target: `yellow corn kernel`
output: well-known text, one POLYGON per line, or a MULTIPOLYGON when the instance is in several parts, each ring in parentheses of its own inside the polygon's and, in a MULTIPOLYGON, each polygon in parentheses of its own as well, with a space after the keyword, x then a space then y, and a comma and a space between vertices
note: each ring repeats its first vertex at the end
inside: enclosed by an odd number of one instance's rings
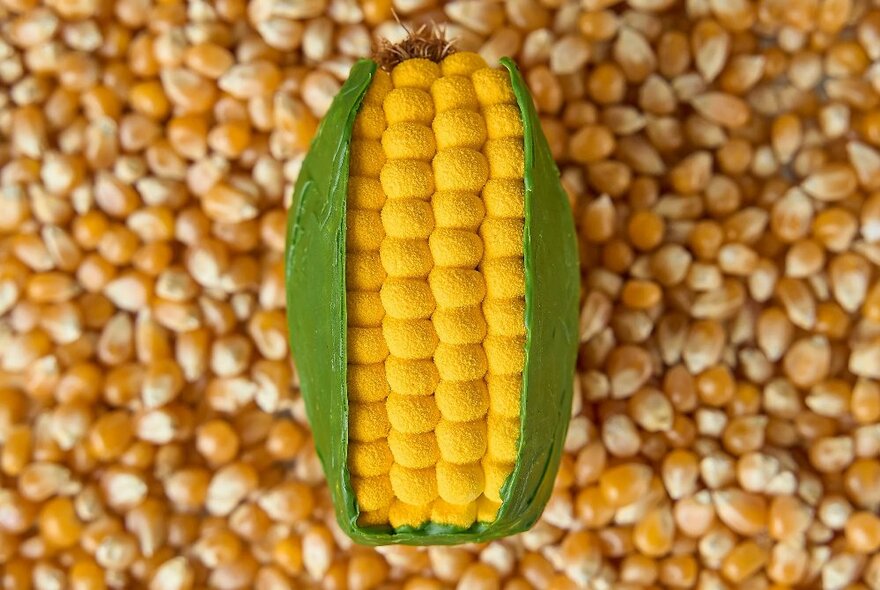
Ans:
POLYGON ((453 109, 465 109, 476 111, 480 106, 471 81, 468 77, 457 75, 444 76, 434 81, 430 90, 434 103, 436 114, 440 114, 453 109))
POLYGON ((477 499, 484 489, 484 474, 480 463, 465 464, 461 465, 450 463, 441 459, 436 466, 436 477, 437 491, 440 498, 452 504, 467 504, 477 499))
POLYGON ((347 322, 349 326, 362 327, 377 327, 381 325, 385 313, 379 293, 375 292, 357 291, 349 291, 346 296, 347 312, 347 322))
POLYGON ((349 178, 348 191, 348 205, 350 209, 373 210, 382 210, 386 200, 381 184, 378 179, 360 176, 353 176, 349 178))
POLYGON ((451 504, 442 500, 437 500, 432 504, 431 517, 431 521, 440 524, 448 525, 463 528, 468 528, 477 520, 477 502, 472 502, 465 504, 451 504))
POLYGON ((414 433, 405 433, 392 430, 388 438, 388 443, 394 462, 411 469, 423 469, 435 465, 440 456, 439 450, 434 432, 414 433))
POLYGON ((433 266, 433 261, 428 243, 423 240, 404 240, 392 238, 386 238, 382 243, 380 249, 380 256, 383 266, 389 277, 404 278, 419 278, 428 276, 433 266))
POLYGON ((369 511, 378 510, 390 506, 394 498, 390 479, 388 475, 383 474, 373 477, 353 477, 351 482, 360 507, 364 510, 369 511))
POLYGON ((392 81, 395 88, 417 88, 425 90, 430 89, 432 84, 440 75, 440 65, 428 59, 418 58, 412 59, 408 59, 395 66, 391 73, 392 81))
POLYGON ((386 127, 384 111, 380 105, 364 104, 361 108, 356 117, 353 129, 353 137, 360 139, 370 139, 377 140, 381 139, 386 127))
POLYGON ((388 521, 393 527, 398 528, 408 526, 417 528, 429 520, 431 512, 431 504, 417 505, 412 505, 399 501, 394 501, 391 506, 388 515, 388 521))
POLYGON ((353 403, 349 405, 349 438, 355 441, 364 442, 371 442, 386 438, 390 429, 390 425, 385 402, 380 401, 371 403, 353 403))
POLYGON ((526 332, 525 325, 525 301, 522 297, 513 299, 486 299, 483 303, 483 311, 489 334, 503 336, 524 336, 526 332))
POLYGON ((348 289, 352 290, 373 291, 378 291, 381 287, 386 276, 386 273, 382 265, 379 254, 375 252, 358 252, 347 255, 346 265, 346 282, 348 289))
POLYGON ((420 279, 392 278, 385 281, 381 287, 380 296, 386 314, 390 317, 401 319, 413 319, 430 318, 435 308, 434 298, 428 281, 420 279))
POLYGON ((388 73, 381 69, 377 69, 373 76, 369 87, 364 96, 364 103, 370 105, 382 105, 391 91, 393 87, 391 77, 388 73))
POLYGON ((516 100, 510 83, 509 74, 504 70, 492 68, 485 68, 474 71, 470 76, 480 104, 484 107, 499 104, 515 104, 516 100))
POLYGON ((480 151, 487 138, 486 125, 479 113, 471 110, 458 109, 444 111, 436 116, 432 125, 436 140, 436 146, 438 150, 445 150, 451 148, 468 148, 480 151))
POLYGON ((480 229, 480 235, 485 245, 485 258, 522 257, 524 253, 523 246, 523 224, 521 220, 490 218, 485 219, 480 229))
POLYGON ((522 375, 518 374, 503 375, 489 374, 486 379, 487 384, 490 410, 496 416, 520 419, 521 411, 522 375))
POLYGON ((480 522, 491 522, 495 520, 501 506, 500 502, 493 501, 484 495, 479 498, 476 503, 477 505, 477 520, 480 522))
POLYGON ((522 371, 525 359, 524 338, 489 335, 484 341, 484 346, 488 363, 488 369, 491 374, 502 375, 517 374, 522 371))
POLYGON ((401 122, 412 122, 430 126, 434 118, 435 112, 432 99, 428 92, 414 88, 396 88, 388 93, 383 103, 384 114, 388 125, 392 125, 401 122))
POLYGON ((409 504, 420 505, 433 501, 438 496, 438 482, 434 467, 423 469, 410 469, 398 464, 394 464, 391 469, 389 475, 392 488, 395 496, 402 501, 409 504))
POLYGON ((387 397, 385 404, 387 411, 388 422, 395 431, 403 433, 423 433, 433 431, 440 419, 439 411, 435 402, 433 396, 422 396, 404 395, 393 392, 387 397))
POLYGON ((501 502, 501 488, 512 471, 514 466, 512 462, 505 463, 496 461, 494 458, 488 457, 483 460, 482 464, 485 480, 485 489, 484 493, 487 498, 494 502, 501 502))
POLYGON ((404 360, 389 356, 385 364, 385 371, 388 385, 393 392, 403 395, 412 395, 425 396, 433 393, 440 380, 438 372, 433 360, 404 360))
POLYGON ((439 267, 466 268, 473 268, 477 266, 483 257, 483 241, 474 233, 466 230, 439 228, 432 233, 429 240, 429 245, 435 265, 439 267))
POLYGON ((485 156, 476 150, 468 148, 450 148, 439 151, 432 161, 436 187, 438 191, 451 191, 480 192, 489 176, 489 165, 485 156))
POLYGON ((372 511, 360 511, 358 518, 358 525, 362 527, 377 526, 387 524, 389 521, 389 517, 390 507, 384 507, 380 509, 372 511))
POLYGON ((385 235, 395 238, 404 239, 427 239, 430 235, 434 228, 434 217, 431 206, 427 201, 413 199, 401 199, 390 201, 382 208, 381 219, 385 235))
POLYGON ((384 439, 379 439, 371 442, 359 442, 351 443, 348 450, 348 467, 352 474, 363 477, 373 477, 387 473, 390 469, 394 459, 388 442, 384 439))
POLYGON ((363 210, 350 208, 346 215, 346 252, 374 251, 378 250, 384 237, 380 212, 373 210, 363 210))
MULTIPOLYGON (((383 191, 388 199, 421 199, 426 200, 430 198, 434 191, 434 179, 431 164, 420 160, 390 160, 383 166, 379 175, 383 191)), ((384 158, 384 151, 381 156, 384 158)))
POLYGON ((505 258, 503 259, 491 259, 483 261, 482 268, 486 286, 486 297, 492 299, 507 299, 525 296, 525 279, 522 259, 516 258, 505 258))
POLYGON ((486 68, 486 62, 479 54, 472 52, 465 52, 464 51, 454 53, 446 57, 441 63, 442 76, 450 76, 454 75, 467 76, 480 69, 486 68))
POLYGON ((431 290, 438 307, 451 308, 478 305, 483 301, 487 288, 482 275, 478 271, 466 269, 444 268, 433 268, 428 277, 431 290))
POLYGON ((520 110, 516 106, 509 104, 497 104, 483 108, 483 115, 485 118, 485 125, 487 133, 489 139, 516 138, 523 138, 523 127, 520 110))
POLYGON ((487 454, 493 461, 505 463, 512 463, 516 461, 520 424, 519 417, 513 418, 495 415, 490 412, 488 421, 487 454))
POLYGON ((485 216, 485 209, 481 199, 476 195, 471 193, 451 192, 436 192, 431 200, 436 227, 462 229, 473 231, 479 228, 485 216))
POLYGON ((441 415, 446 420, 467 422, 484 418, 490 403, 490 396, 485 380, 479 379, 470 381, 442 381, 436 387, 435 400, 441 415))
POLYGON ((382 331, 389 353, 394 357, 401 359, 430 359, 438 342, 437 334, 430 320, 403 320, 387 317, 382 322, 382 331))
POLYGON ((485 375, 487 368, 487 361, 485 352, 481 345, 452 345, 439 343, 434 354, 434 360, 441 379, 451 381, 470 381, 481 378, 485 375))
POLYGON ((449 344, 480 344, 484 339, 487 332, 487 324, 479 305, 457 308, 439 308, 433 314, 432 319, 439 341, 449 344))
POLYGON ((389 126, 382 135, 381 144, 387 158, 392 159, 411 159, 428 161, 432 159, 436 151, 434 133, 430 128, 422 124, 411 122, 400 122, 389 126))
POLYGON ((348 330, 347 347, 348 361, 353 364, 370 364, 382 362, 388 355, 388 349, 383 336, 383 328, 372 328, 350 327, 348 330))
POLYGON ((384 400, 389 392, 389 386, 385 376, 385 363, 380 363, 366 365, 349 365, 347 375, 347 387, 349 400, 363 402, 372 402, 384 400))
POLYGON ((449 463, 462 464, 477 462, 483 457, 487 449, 487 428, 485 420, 477 420, 470 422, 457 422, 441 419, 435 430, 437 443, 439 448, 441 457, 449 463))
POLYGON ((496 179, 522 179, 524 172, 524 151, 522 139, 509 137, 500 139, 491 139, 486 142, 483 148, 489 167, 489 178, 496 179))
POLYGON ((356 139, 351 142, 350 167, 350 174, 356 176, 378 177, 385 163, 386 158, 380 141, 371 139, 356 139))
POLYGON ((524 215, 524 197, 525 193, 524 184, 521 179, 503 178, 489 179, 481 191, 487 214, 492 217, 501 218, 511 218, 522 219, 524 215))

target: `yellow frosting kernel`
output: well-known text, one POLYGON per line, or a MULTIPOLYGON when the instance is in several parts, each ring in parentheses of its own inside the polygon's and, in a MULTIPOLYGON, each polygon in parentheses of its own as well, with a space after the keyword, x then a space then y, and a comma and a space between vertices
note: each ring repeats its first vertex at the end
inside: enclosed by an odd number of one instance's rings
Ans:
POLYGON ((496 178, 488 180, 482 191, 482 195, 487 214, 492 217, 503 218, 515 218, 522 219, 524 215, 524 204, 525 188, 522 180, 513 178, 496 178))
POLYGON ((510 137, 522 138, 523 134, 523 127, 520 110, 517 106, 509 104, 498 104, 489 106, 483 108, 483 114, 489 139, 512 138, 510 137))
POLYGON ((426 396, 432 394, 440 381, 439 374, 433 360, 429 359, 413 360, 405 360, 390 356, 385 363, 385 371, 388 387, 397 394, 406 395, 426 396))
POLYGON ((471 81, 468 76, 452 75, 442 77, 435 80, 430 89, 436 112, 439 114, 454 109, 466 109, 474 111, 479 109, 479 103, 471 81))
POLYGON ((381 210, 386 200, 380 181, 376 178, 365 177, 361 176, 350 176, 348 183, 348 207, 354 209, 381 210))
POLYGON ((482 464, 485 477, 485 488, 484 493, 486 498, 494 502, 501 502, 500 492, 503 485, 515 466, 512 462, 500 462, 488 457, 483 460, 482 464))
POLYGON ((476 379, 471 381, 441 381, 436 387, 435 400, 442 417, 446 420, 465 422, 484 419, 490 403, 490 395, 485 381, 481 379, 476 379))
POLYGON ((521 423, 519 417, 514 418, 495 415, 490 412, 488 420, 488 437, 487 456, 496 462, 511 463, 516 462, 520 425, 521 423))
POLYGON ((523 369, 525 357, 525 342, 523 337, 511 337, 490 335, 483 341, 488 361, 488 369, 491 374, 505 375, 519 373, 523 369))
POLYGON ((477 520, 480 522, 494 522, 496 519, 502 503, 493 501, 483 495, 476 501, 477 511, 477 520))
POLYGON ((524 153, 523 142, 521 138, 505 138, 501 139, 490 139, 484 144, 483 151, 489 163, 489 177, 493 179, 503 178, 510 179, 521 179, 524 174, 524 153))
POLYGON ((493 415, 504 417, 519 419, 521 414, 522 377, 520 373, 505 375, 489 374, 485 377, 488 388, 489 408, 493 415))
POLYGON ((350 208, 346 214, 346 252, 373 251, 378 250, 384 237, 384 232, 382 228, 380 212, 375 210, 365 210, 350 208))
POLYGON ((432 319, 437 334, 440 341, 449 344, 480 344, 487 334, 487 324, 480 307, 476 305, 458 308, 438 308, 434 313, 432 319))
POLYGON ((481 378, 485 375, 487 368, 487 361, 485 352, 482 345, 453 345, 440 343, 434 353, 434 358, 441 380, 454 381, 470 381, 481 378))
POLYGON ((391 77, 388 73, 378 68, 374 73, 367 91, 364 96, 363 103, 371 105, 381 105, 393 87, 391 77))
POLYGON ((477 150, 481 149, 487 137, 485 122, 478 112, 462 109, 455 109, 439 113, 432 123, 437 149, 444 150, 457 147, 477 150))
POLYGON ((475 233, 465 230, 441 228, 432 233, 429 240, 429 245, 435 265, 439 267, 468 268, 473 268, 477 266, 483 257, 483 241, 475 233))
POLYGON ((485 217, 485 208, 479 196, 472 193, 450 192, 437 192, 431 200, 436 227, 462 229, 473 231, 477 230, 485 217))
POLYGON ((383 267, 390 277, 403 278, 420 278, 428 276, 434 264, 428 244, 425 240, 404 240, 393 238, 386 238, 382 243, 380 249, 380 256, 383 267))
POLYGON ((463 76, 468 76, 477 70, 486 68, 486 62, 478 53, 462 51, 451 54, 442 60, 441 65, 442 76, 460 75, 463 76))
POLYGON ((374 511, 360 511, 358 517, 358 526, 363 527, 386 525, 389 521, 389 507, 384 507, 374 511))
POLYGON ((411 469, 422 469, 434 466, 439 458, 439 450, 434 432, 416 433, 404 433, 393 430, 389 434, 388 443, 394 462, 411 469))
POLYGON ((489 334, 503 336, 522 336, 526 335, 525 320, 525 302, 523 298, 505 299, 487 299, 483 303, 483 311, 489 334))
POLYGON ((395 463, 391 469, 389 475, 394 495, 400 500, 406 503, 418 505, 425 504, 434 500, 438 494, 437 478, 434 467, 422 469, 411 469, 395 463))
POLYGON ((388 316, 399 319, 417 319, 430 318, 435 308, 434 298, 427 280, 421 279, 389 278, 383 283, 380 294, 382 304, 388 316))
POLYGON ((386 159, 380 141, 371 139, 356 139, 351 142, 350 165, 350 174, 354 176, 360 176, 377 177, 382 169, 386 159))
POLYGON ((385 375, 385 363, 380 363, 365 365, 347 365, 347 388, 348 396, 351 401, 368 402, 374 402, 384 400, 389 392, 389 385, 385 375))
POLYGON ((434 105, 430 95, 424 90, 413 88, 395 88, 388 93, 383 104, 384 113, 388 125, 403 122, 413 122, 426 125, 430 125, 435 115, 434 105))
POLYGON ((452 308, 479 305, 482 301, 487 291, 485 282, 482 275, 477 270, 448 268, 434 268, 430 273, 428 278, 431 289, 438 307, 452 308))
POLYGON ((387 317, 383 319, 382 331, 390 355, 402 359, 427 359, 431 358, 438 343, 438 337, 431 321, 426 319, 416 320, 403 320, 387 317))
POLYGON ((468 148, 450 148, 439 151, 433 159, 433 169, 437 191, 451 191, 480 192, 489 177, 489 165, 485 156, 476 150, 468 148))
POLYGON ((390 160, 383 166, 379 175, 383 191, 388 199, 429 199, 434 192, 434 179, 431 163, 419 160, 390 160))
POLYGON ((384 132, 381 139, 386 157, 390 159, 412 159, 428 161, 432 159, 436 151, 434 134, 432 129, 422 124, 411 122, 398 122, 388 127, 384 132))
POLYGON ((386 273, 382 265, 378 252, 358 252, 348 254, 346 262, 346 280, 347 288, 351 290, 376 291, 380 289, 386 276, 386 273))
POLYGON ((347 312, 347 322, 349 326, 364 327, 377 327, 381 325, 385 313, 379 293, 373 291, 369 292, 363 291, 349 291, 346 296, 347 312))
POLYGON ((369 104, 363 104, 356 116, 353 128, 353 136, 357 139, 372 139, 376 140, 381 139, 386 126, 384 112, 381 105, 369 104))
POLYGON ((469 527, 476 521, 477 515, 477 502, 472 502, 465 504, 451 504, 441 499, 435 501, 432 506, 431 517, 431 521, 435 523, 452 526, 464 529, 469 527))
POLYGON ((388 474, 378 475, 378 476, 362 478, 363 477, 353 477, 351 482, 360 508, 366 511, 378 510, 389 506, 394 498, 394 494, 388 474))
POLYGON ((522 258, 504 258, 502 259, 488 259, 483 261, 482 270, 486 285, 486 297, 492 299, 506 299, 522 297, 525 295, 525 280, 522 258))
POLYGON ((487 449, 487 428, 486 423, 483 419, 470 422, 457 422, 441 419, 435 430, 437 442, 442 459, 450 463, 459 464, 466 464, 480 461, 487 449))
POLYGON ((441 459, 436 465, 436 479, 438 495, 443 500, 452 504, 467 504, 476 500, 483 491, 485 479, 483 469, 480 463, 462 464, 453 464, 441 459))
POLYGON ((386 400, 385 405, 387 409, 388 421, 394 430, 403 433, 421 433, 433 431, 441 418, 433 396, 425 396, 403 395, 392 392, 386 400))
POLYGON ((475 71, 470 75, 479 101, 481 105, 486 106, 501 104, 516 104, 515 96, 511 85, 509 73, 505 70, 490 68, 484 68, 475 71))
POLYGON ((349 438, 354 441, 371 442, 386 438, 391 428, 386 409, 386 405, 384 401, 368 403, 350 403, 349 408, 349 438))
POLYGON ((430 60, 422 58, 412 58, 404 61, 395 66, 391 72, 392 82, 396 88, 417 88, 425 90, 430 89, 432 84, 440 75, 440 68, 438 64, 430 60))
POLYGON ((351 442, 348 449, 348 465, 350 472, 354 475, 362 477, 373 477, 388 473, 394 460, 388 441, 384 438, 371 442, 351 442))
POLYGON ((397 500, 392 503, 388 513, 388 521, 393 528, 410 527, 419 527, 430 519, 432 504, 428 503, 421 505, 411 505, 397 500))
POLYGON ((480 235, 485 245, 485 254, 487 258, 523 257, 523 221, 518 219, 502 219, 489 217, 485 219, 480 229, 480 235))
POLYGON ((434 219, 431 204, 423 200, 415 199, 399 199, 387 202, 381 212, 381 219, 385 235, 396 238, 405 239, 427 239, 430 235, 434 228, 434 219))
POLYGON ((347 337, 347 354, 348 362, 354 364, 370 364, 382 362, 388 355, 388 351, 383 334, 383 329, 374 327, 369 328, 359 327, 349 327, 347 337))

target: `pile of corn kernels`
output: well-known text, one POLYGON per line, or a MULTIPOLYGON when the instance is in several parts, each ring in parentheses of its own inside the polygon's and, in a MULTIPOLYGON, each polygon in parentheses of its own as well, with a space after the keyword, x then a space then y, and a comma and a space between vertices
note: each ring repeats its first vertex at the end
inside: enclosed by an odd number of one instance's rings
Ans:
POLYGON ((0 588, 45 590, 114 588, 187 589, 464 590, 880 588, 880 64, 880 6, 861 0, 392 0, 0 0, 0 588), (531 88, 576 214, 583 278, 581 341, 574 408, 557 488, 540 522, 526 534, 484 545, 424 548, 355 546, 337 531, 290 362, 284 312, 283 249, 287 206, 305 149, 354 60, 369 53, 376 38, 405 35, 391 10, 409 27, 433 21, 488 61, 515 55, 531 88))

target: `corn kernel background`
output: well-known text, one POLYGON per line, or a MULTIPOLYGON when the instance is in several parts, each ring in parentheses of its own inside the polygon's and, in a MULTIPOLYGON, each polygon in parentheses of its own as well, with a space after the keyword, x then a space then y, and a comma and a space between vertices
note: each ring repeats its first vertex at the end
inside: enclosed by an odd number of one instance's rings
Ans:
MULTIPOLYGON (((471 590, 699 588, 880 588, 880 73, 880 9, 870 0, 385 0, 0 0, 0 589, 198 588, 471 590), (391 8, 410 26, 434 20, 491 64, 504 54, 517 58, 532 92, 577 218, 583 280, 581 344, 569 438, 555 492, 540 522, 528 533, 480 546, 364 549, 338 534, 304 417, 286 341, 282 252, 289 195, 307 145, 355 58, 369 54, 374 38, 404 36, 391 8)), ((373 291, 375 259, 365 257, 348 270, 373 291)), ((502 192, 485 203, 487 214, 503 217, 515 207, 502 192)), ((365 182, 354 194, 364 209, 375 209, 376 192, 365 182)))

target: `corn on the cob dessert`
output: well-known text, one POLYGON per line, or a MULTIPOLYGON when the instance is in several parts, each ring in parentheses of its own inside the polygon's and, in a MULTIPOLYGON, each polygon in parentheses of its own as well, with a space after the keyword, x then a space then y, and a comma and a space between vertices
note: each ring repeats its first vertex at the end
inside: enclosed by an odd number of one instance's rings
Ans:
POLYGON ((527 529, 541 513, 555 475, 569 411, 576 338, 578 274, 571 214, 527 91, 512 61, 502 60, 504 68, 491 68, 476 53, 454 52, 438 38, 413 36, 401 45, 387 47, 382 69, 366 59, 356 64, 318 132, 297 184, 288 238, 288 295, 292 345, 316 442, 332 490, 340 524, 354 539, 367 543, 452 543, 493 538, 527 529))

